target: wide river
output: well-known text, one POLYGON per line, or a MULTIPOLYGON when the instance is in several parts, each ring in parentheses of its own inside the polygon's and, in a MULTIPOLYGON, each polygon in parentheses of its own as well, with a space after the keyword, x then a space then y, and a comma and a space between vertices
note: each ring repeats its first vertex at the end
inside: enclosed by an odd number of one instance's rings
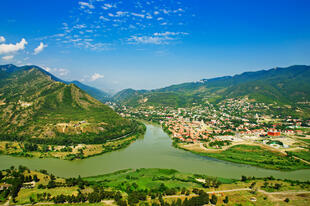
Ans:
POLYGON ((231 178, 239 178, 243 175, 260 177, 271 176, 278 178, 283 178, 303 180, 310 180, 310 170, 302 170, 287 172, 263 169, 251 166, 232 163, 197 155, 189 152, 174 148, 171 140, 167 134, 157 125, 146 124, 147 128, 144 138, 139 139, 126 148, 121 150, 112 152, 82 160, 69 161, 50 158, 48 159, 15 157, 4 155, 0 155, 0 169, 6 169, 13 165, 15 166, 22 165, 26 166, 32 169, 44 169, 60 177, 79 176, 91 176, 108 173, 122 169, 133 168, 170 168, 185 172, 205 174, 212 176, 231 178))

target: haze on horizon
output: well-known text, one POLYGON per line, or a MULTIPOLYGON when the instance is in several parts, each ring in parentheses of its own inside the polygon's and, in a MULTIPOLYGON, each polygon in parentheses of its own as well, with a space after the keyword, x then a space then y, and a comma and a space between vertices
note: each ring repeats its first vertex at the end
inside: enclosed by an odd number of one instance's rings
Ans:
POLYGON ((160 0, 119 1, 105 0, 87 0, 73 1, 51 0, 40 1, 32 0, 2 0, 1 4, 0 23, 0 64, 14 64, 18 65, 31 64, 40 66, 62 79, 67 80, 79 80, 86 84, 108 91, 117 91, 125 88, 144 89, 153 89, 179 83, 226 75, 232 75, 248 71, 253 71, 278 67, 284 67, 296 64, 310 65, 310 0, 276 0, 272 1, 262 0, 245 1, 239 0, 234 1, 226 0, 219 1, 205 0, 174 0, 170 1, 160 0))

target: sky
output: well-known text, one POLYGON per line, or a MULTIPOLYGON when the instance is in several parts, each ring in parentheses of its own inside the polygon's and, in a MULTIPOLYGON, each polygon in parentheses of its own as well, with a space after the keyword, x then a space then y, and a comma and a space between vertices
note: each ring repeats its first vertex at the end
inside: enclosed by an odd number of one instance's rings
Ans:
POLYGON ((128 0, 11 0, 1 0, 0 7, 0 64, 33 65, 38 65, 60 78, 66 80, 76 80, 109 92, 115 92, 125 88, 142 89, 152 89, 164 87, 169 85, 228 75, 232 75, 248 71, 254 71, 298 64, 310 65, 310 0, 138 0, 134 1, 128 0))

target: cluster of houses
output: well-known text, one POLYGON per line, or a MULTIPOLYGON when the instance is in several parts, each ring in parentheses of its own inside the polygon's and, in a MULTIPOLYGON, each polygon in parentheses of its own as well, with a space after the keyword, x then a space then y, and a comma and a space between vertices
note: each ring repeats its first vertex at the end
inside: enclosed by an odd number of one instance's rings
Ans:
POLYGON ((200 140, 206 140, 210 141, 223 140, 223 138, 218 138, 219 136, 224 135, 230 134, 238 136, 238 137, 243 136, 271 137, 278 137, 298 134, 302 134, 302 130, 278 130, 274 128, 264 128, 242 131, 236 131, 230 129, 226 129, 214 128, 212 124, 206 124, 203 120, 199 121, 187 121, 182 118, 177 119, 170 119, 166 121, 160 122, 165 125, 173 135, 171 136, 185 142, 196 142, 200 140))
POLYGON ((168 128, 173 137, 185 142, 196 142, 201 140, 216 141, 218 136, 229 135, 267 137, 277 137, 298 134, 302 134, 302 131, 297 129, 301 124, 301 120, 288 117, 280 121, 283 122, 276 125, 265 125, 267 119, 272 123, 273 118, 280 118, 264 114, 264 111, 269 111, 269 105, 262 103, 253 102, 247 98, 243 98, 239 99, 228 99, 216 105, 216 106, 207 102, 205 105, 196 105, 192 107, 184 108, 174 108, 161 106, 157 107, 152 106, 146 107, 132 108, 123 106, 120 112, 122 116, 128 117, 143 118, 147 120, 158 122, 168 128), (278 126, 283 124, 286 125, 288 129, 279 130, 278 126))

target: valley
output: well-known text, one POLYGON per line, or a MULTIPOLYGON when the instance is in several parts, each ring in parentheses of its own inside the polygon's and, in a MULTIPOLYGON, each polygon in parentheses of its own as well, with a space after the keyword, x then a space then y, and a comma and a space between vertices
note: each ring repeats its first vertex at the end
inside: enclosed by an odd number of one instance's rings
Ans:
POLYGON ((223 102, 215 105, 208 103, 185 108, 164 107, 160 106, 141 106, 137 108, 128 106, 119 107, 119 113, 125 117, 129 117, 143 119, 157 123, 169 134, 173 141, 174 146, 203 156, 207 156, 233 162, 252 165, 271 169, 292 170, 309 168, 310 164, 309 159, 309 143, 307 142, 310 138, 309 120, 290 116, 269 114, 269 105, 262 103, 253 102, 247 98, 239 99, 228 99, 223 102))
POLYGON ((266 205, 307 205, 309 198, 310 140, 309 97, 307 80, 310 68, 306 66, 295 66, 240 74, 235 76, 210 79, 204 79, 198 82, 187 83, 154 90, 138 90, 126 89, 112 96, 76 81, 63 81, 37 66, 26 66, 2 65, 0 69, 0 112, 2 120, 0 124, 0 168, 2 172, 0 200, 4 204, 26 205, 30 204, 99 205, 186 205, 219 204, 236 205, 240 203, 266 205), (46 170, 54 174, 48 174, 46 170))
POLYGON ((174 169, 184 173, 205 174, 210 176, 237 179, 243 175, 247 176, 264 177, 272 176, 278 179, 287 179, 303 181, 309 180, 310 174, 308 169, 303 169, 286 171, 262 168, 245 164, 240 164, 200 155, 179 149, 174 147, 172 139, 169 136, 159 125, 155 124, 146 123, 146 131, 144 137, 138 138, 135 141, 125 148, 91 157, 72 161, 56 158, 23 157, 8 155, 0 155, 0 169, 6 169, 12 166, 18 167, 20 165, 26 166, 33 170, 39 170, 43 168, 57 176, 62 177, 80 177, 95 176, 110 173, 116 171, 130 168, 134 169, 145 168, 155 168, 174 169))

